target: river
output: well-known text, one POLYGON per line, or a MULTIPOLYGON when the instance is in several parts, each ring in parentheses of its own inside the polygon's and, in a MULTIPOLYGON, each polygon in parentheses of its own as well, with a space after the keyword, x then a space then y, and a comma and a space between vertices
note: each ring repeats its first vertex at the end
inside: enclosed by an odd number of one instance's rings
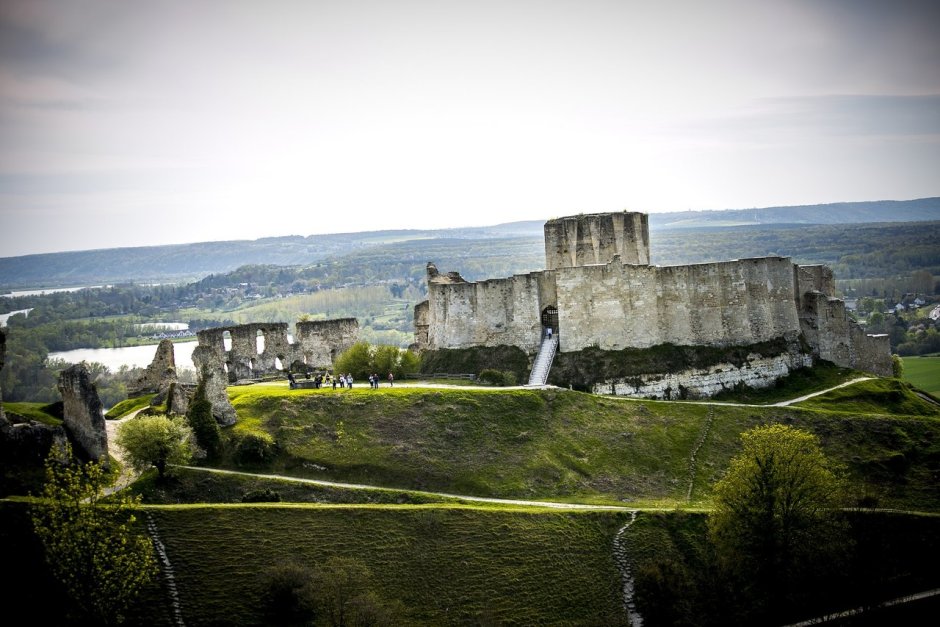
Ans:
MULTIPOLYGON (((130 367, 146 367, 150 365, 156 353, 157 345, 150 345, 116 348, 82 349, 49 353, 49 359, 60 359, 73 363, 84 361, 102 363, 112 371, 116 371, 123 365, 130 367)), ((199 341, 191 341, 174 343, 174 355, 177 369, 194 369, 192 354, 199 341)))

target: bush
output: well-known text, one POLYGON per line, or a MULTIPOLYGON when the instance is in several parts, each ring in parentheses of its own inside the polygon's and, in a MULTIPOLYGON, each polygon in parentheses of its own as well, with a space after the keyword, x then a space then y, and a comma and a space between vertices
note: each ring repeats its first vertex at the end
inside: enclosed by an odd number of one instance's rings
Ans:
POLYGON ((272 436, 263 432, 248 432, 237 436, 234 453, 235 461, 239 464, 261 464, 271 461, 275 455, 275 442, 272 436))
POLYGON ((242 503, 280 502, 281 500, 280 493, 272 489, 263 489, 245 493, 242 498, 242 503))
POLYGON ((502 371, 494 369, 483 369, 480 373, 478 378, 481 382, 499 386, 510 386, 516 384, 516 377, 514 373, 510 371, 502 371))

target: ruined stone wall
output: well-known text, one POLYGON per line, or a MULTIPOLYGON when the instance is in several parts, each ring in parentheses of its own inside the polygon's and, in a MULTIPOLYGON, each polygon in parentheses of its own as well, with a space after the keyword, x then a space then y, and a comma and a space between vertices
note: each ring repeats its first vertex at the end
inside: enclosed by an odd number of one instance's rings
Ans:
POLYGON ((415 350, 425 350, 428 348, 429 320, 429 301, 425 300, 415 305, 414 310, 415 340, 413 346, 415 350))
POLYGON ((502 344, 519 347, 527 353, 537 352, 541 335, 539 300, 540 286, 544 273, 531 273, 512 277, 471 283, 460 280, 441 283, 429 280, 429 298, 427 347, 432 350, 447 348, 463 348, 475 346, 497 346, 502 344))
POLYGON ((337 355, 348 349, 359 339, 359 326, 356 318, 339 319, 301 322, 296 323, 296 343, 294 347, 295 351, 292 358, 288 363, 292 363, 296 360, 302 360, 307 367, 315 369, 326 369, 331 368, 337 355))
POLYGON ((276 366, 276 359, 280 359, 283 369, 293 362, 294 348, 288 341, 288 323, 252 323, 237 326, 207 329, 197 333, 199 345, 208 347, 213 350, 217 357, 225 366, 230 381, 255 378, 282 372, 276 366), (224 335, 227 330, 231 336, 231 350, 225 351, 224 335), (259 330, 265 339, 263 351, 258 352, 258 340, 259 330))
POLYGON ((58 387, 63 399, 63 425, 75 444, 77 453, 89 460, 103 459, 106 465, 108 461, 108 450, 107 435, 103 410, 95 385, 91 381, 89 373, 84 364, 76 364, 62 371, 59 378, 58 387))
POLYGON ((648 347, 661 344, 725 346, 751 344, 769 340, 800 329, 794 298, 794 276, 792 263, 786 258, 771 257, 716 263, 668 267, 633 266, 614 262, 606 265, 559 269, 556 274, 556 286, 558 298, 560 351, 565 352, 596 346, 606 350, 617 350, 629 347, 648 347))
POLYGON ((550 220, 544 224, 544 237, 546 257, 546 270, 587 265, 606 264, 619 254, 623 263, 645 265, 649 264, 649 237, 648 218, 646 214, 626 211, 620 213, 586 214, 550 220))
POLYGON ((797 272, 798 292, 798 297, 799 307, 803 306, 803 295, 809 292, 819 292, 831 296, 835 296, 835 280, 833 272, 828 266, 820 265, 801 265, 796 267, 797 272))
POLYGON ((812 356, 789 352, 771 357, 751 355, 745 364, 739 366, 729 363, 718 364, 707 368, 690 369, 675 373, 647 374, 634 377, 610 380, 594 384, 593 393, 664 400, 707 398, 740 384, 753 388, 762 388, 771 386, 780 378, 787 376, 792 370, 812 365, 812 356))
POLYGON ((803 333, 815 356, 842 366, 876 374, 880 376, 892 376, 892 360, 888 335, 867 335, 861 327, 847 316, 844 302, 819 292, 807 292, 802 297, 803 307, 800 313, 800 320, 803 333))
POLYGON ((165 339, 159 343, 152 361, 135 383, 131 392, 134 394, 155 393, 166 390, 170 382, 175 382, 177 378, 173 341, 165 339))
POLYGON ((203 389, 206 399, 210 403, 212 415, 220 425, 225 426, 236 423, 236 412, 229 399, 226 391, 228 380, 228 376, 218 353, 213 346, 205 345, 199 345, 193 351, 192 358, 199 380, 199 384, 203 389))

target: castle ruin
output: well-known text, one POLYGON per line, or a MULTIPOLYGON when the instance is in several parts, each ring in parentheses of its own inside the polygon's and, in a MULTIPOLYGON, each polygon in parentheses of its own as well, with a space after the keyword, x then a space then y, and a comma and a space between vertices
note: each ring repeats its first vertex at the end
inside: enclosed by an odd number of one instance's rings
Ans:
POLYGON ((192 357, 199 381, 212 407, 213 415, 222 426, 233 424, 237 419, 226 392, 226 385, 241 380, 257 379, 265 376, 280 375, 289 370, 302 371, 329 370, 338 355, 353 345, 358 339, 359 326, 356 318, 296 322, 296 338, 289 337, 287 323, 255 323, 207 329, 197 333, 198 343, 192 357))
POLYGON ((843 301, 832 298, 834 281, 831 270, 823 266, 798 266, 786 257, 766 257, 668 267, 650 265, 648 219, 645 213, 624 212, 571 216, 545 222, 546 270, 470 283, 455 272, 442 275, 432 263, 428 263, 428 300, 415 306, 415 343, 419 350, 461 349, 504 345, 518 347, 534 361, 550 336, 560 359, 590 350, 619 351, 673 346, 723 348, 764 347, 733 364, 719 361, 684 372, 645 371, 626 377, 611 373, 592 384, 593 391, 644 397, 670 397, 670 391, 683 390, 683 397, 705 397, 742 382, 759 388, 818 358, 880 375, 891 375, 891 358, 887 337, 868 335, 846 316, 843 301))

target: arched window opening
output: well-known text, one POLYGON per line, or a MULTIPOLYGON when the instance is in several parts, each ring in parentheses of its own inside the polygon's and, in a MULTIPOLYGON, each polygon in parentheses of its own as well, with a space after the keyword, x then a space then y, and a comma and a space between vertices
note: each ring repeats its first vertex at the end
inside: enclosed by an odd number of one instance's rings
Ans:
POLYGON ((227 330, 223 332, 222 336, 223 340, 223 349, 227 352, 232 350, 232 336, 230 331, 227 330))
POLYGON ((265 335, 263 330, 259 329, 257 332, 256 342, 256 346, 257 354, 262 354, 265 349, 265 335))

